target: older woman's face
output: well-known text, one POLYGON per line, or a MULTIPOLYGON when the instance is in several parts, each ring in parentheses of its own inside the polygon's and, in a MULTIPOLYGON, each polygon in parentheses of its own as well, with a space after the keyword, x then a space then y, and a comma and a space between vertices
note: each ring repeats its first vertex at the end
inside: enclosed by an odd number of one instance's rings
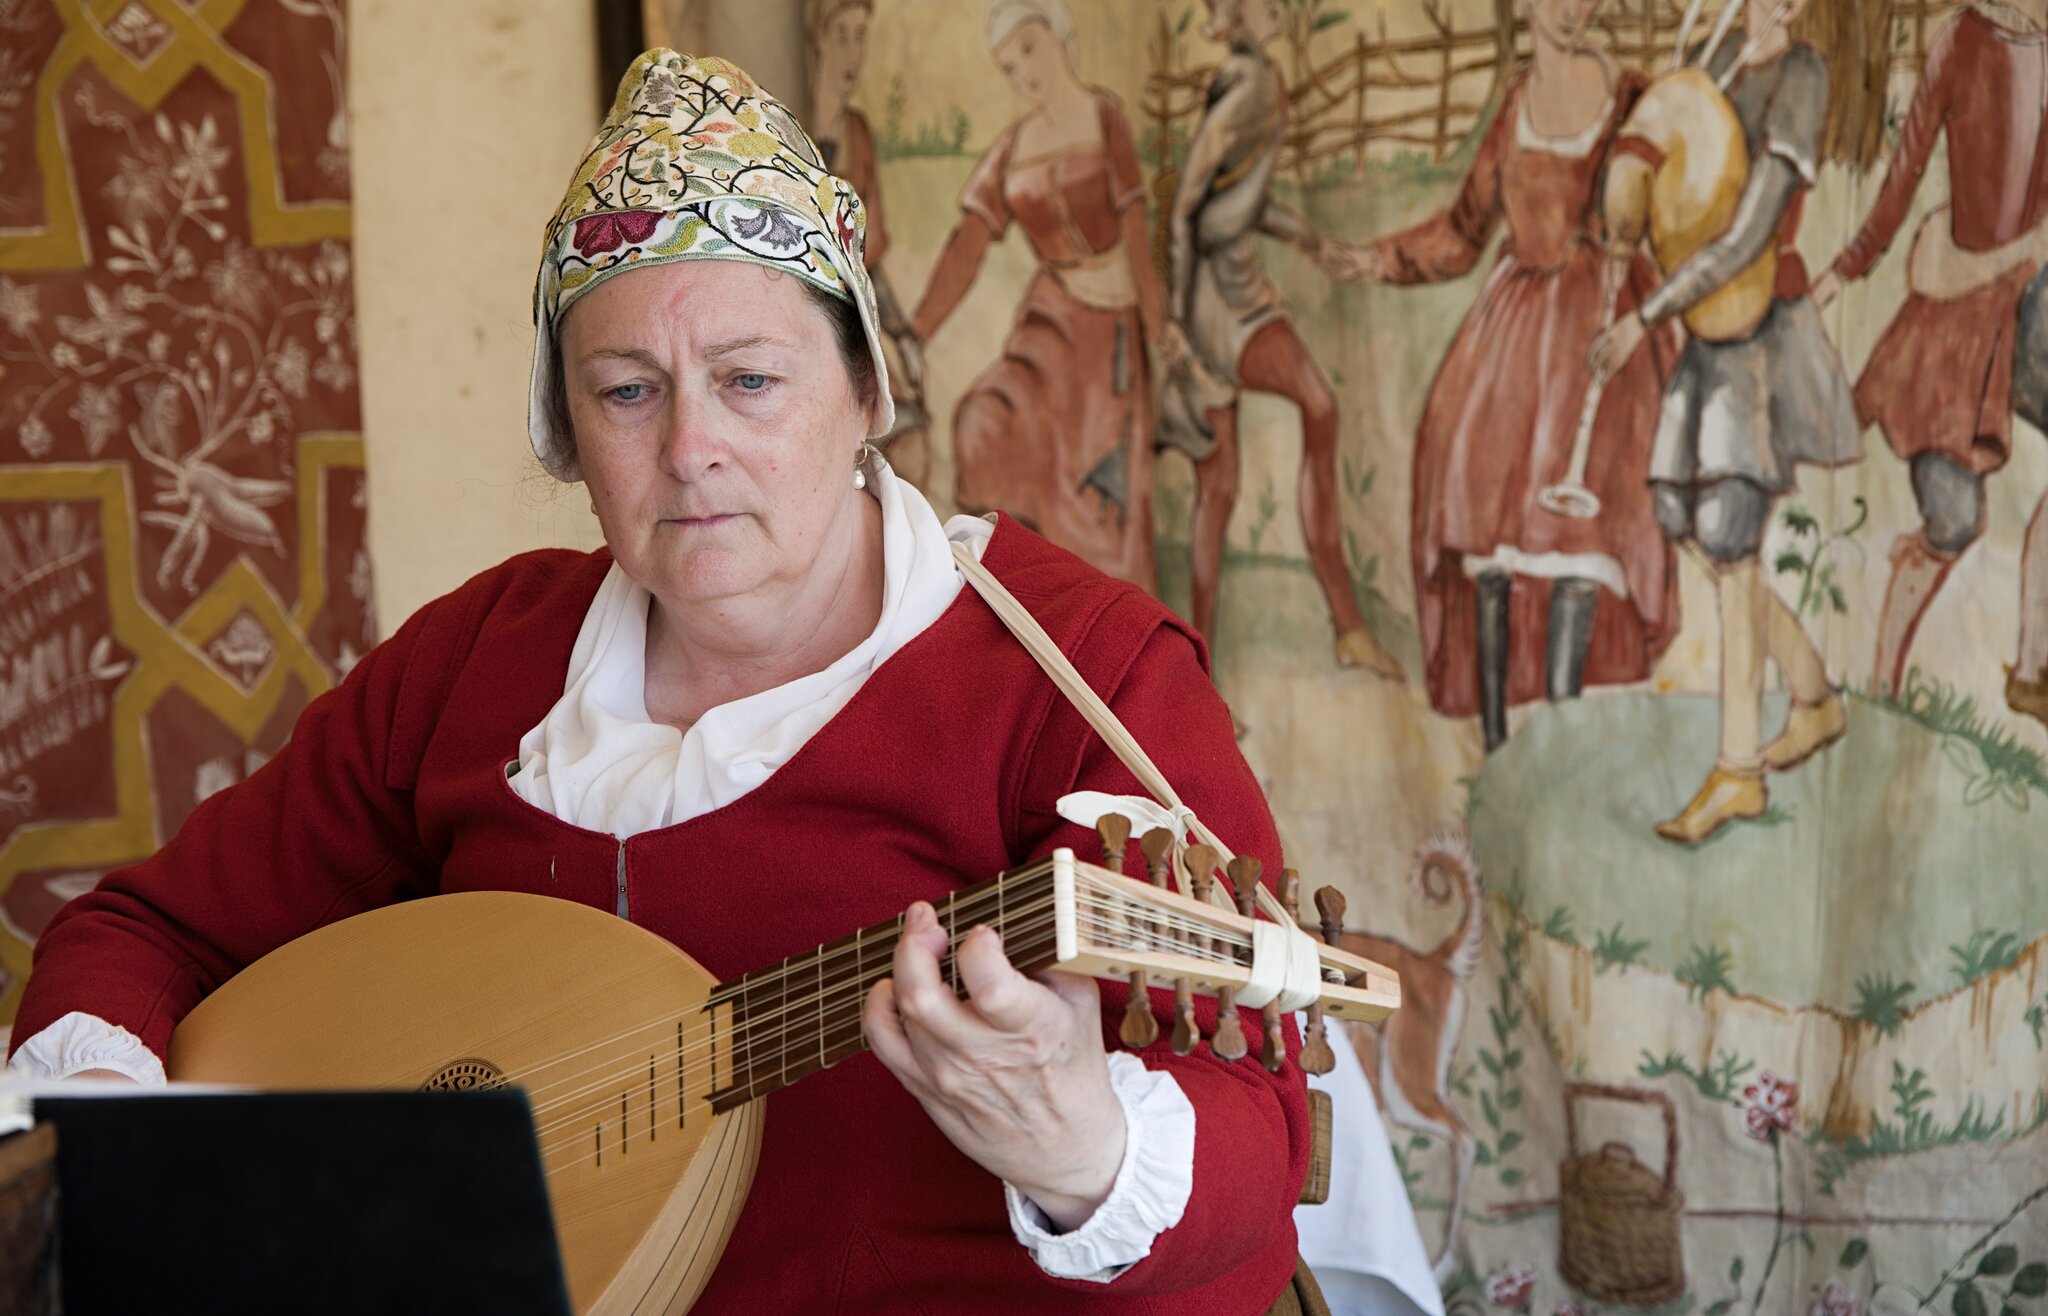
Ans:
POLYGON ((617 274, 572 306, 562 332, 563 373, 578 458, 608 545, 624 571, 664 603, 678 605, 736 597, 772 583, 800 581, 859 512, 850 479, 869 421, 841 359, 833 326, 794 277, 741 262, 711 259, 675 262, 617 274))
POLYGON ((1022 98, 1035 105, 1043 103, 1060 77, 1067 75, 1068 56, 1064 45, 1045 23, 1034 19, 1021 24, 993 50, 993 56, 998 66, 1022 98))

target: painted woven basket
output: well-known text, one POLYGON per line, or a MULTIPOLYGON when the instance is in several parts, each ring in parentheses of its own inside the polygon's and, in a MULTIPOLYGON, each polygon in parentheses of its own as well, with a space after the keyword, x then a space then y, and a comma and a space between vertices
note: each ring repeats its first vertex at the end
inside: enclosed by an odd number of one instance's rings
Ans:
POLYGON ((1560 1271, 1567 1281, 1588 1296, 1604 1302, 1635 1307, 1657 1306, 1677 1298, 1686 1290, 1680 1233, 1683 1197, 1674 1184, 1678 1150, 1676 1111, 1667 1095, 1649 1090, 1589 1084, 1568 1084, 1565 1089, 1567 1158, 1560 1167, 1560 1271), (1578 1107, 1593 1098, 1660 1108, 1666 1133, 1662 1174, 1645 1167, 1627 1143, 1607 1142, 1594 1152, 1579 1152, 1578 1107))

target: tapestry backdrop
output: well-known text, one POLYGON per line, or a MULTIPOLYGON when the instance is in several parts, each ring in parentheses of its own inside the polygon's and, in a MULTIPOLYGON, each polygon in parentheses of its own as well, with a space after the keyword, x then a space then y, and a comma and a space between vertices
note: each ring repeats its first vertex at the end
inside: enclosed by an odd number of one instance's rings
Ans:
POLYGON ((1353 1033, 1451 1311, 2037 1312, 2048 1281, 2048 982, 2041 973, 2048 881, 2048 553, 2039 270, 2048 53, 2039 4, 1845 0, 1749 4, 1717 43, 1717 4, 1694 21, 1663 0, 1403 0, 1109 0, 1066 8, 1050 0, 810 0, 811 86, 785 90, 871 205, 874 261, 902 363, 893 457, 945 510, 1007 508, 1106 570, 1143 583, 1213 636, 1216 670, 1305 881, 1347 891, 1352 946, 1400 970, 1408 1005, 1382 1030, 1353 1033), (1723 171, 1678 215, 1674 171, 1713 152, 1723 171), (1654 194, 1648 241, 1610 261, 1605 249, 1654 194), (1699 71, 1651 88, 1681 46, 1699 71))
POLYGON ((344 16, 341 0, 0 0, 0 977, 11 1016, 34 939, 56 908, 111 868, 149 855, 211 793, 244 778, 283 743, 299 711, 376 641, 367 558, 351 264, 344 16))

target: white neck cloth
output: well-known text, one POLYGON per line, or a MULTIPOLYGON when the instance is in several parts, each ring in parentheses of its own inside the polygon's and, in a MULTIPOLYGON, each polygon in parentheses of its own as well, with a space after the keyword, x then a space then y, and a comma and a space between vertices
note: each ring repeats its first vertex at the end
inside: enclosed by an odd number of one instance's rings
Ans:
POLYGON ((591 603, 572 651, 563 696, 521 740, 510 786, 522 799, 574 825, 624 838, 691 819, 728 805, 765 781, 843 708, 879 665, 939 618, 963 588, 949 542, 965 542, 980 557, 994 528, 987 520, 957 516, 943 526, 925 498, 878 459, 869 465, 867 491, 881 505, 883 528, 884 600, 878 625, 865 639, 822 671, 708 710, 687 732, 648 719, 644 694, 649 593, 613 564, 591 603))

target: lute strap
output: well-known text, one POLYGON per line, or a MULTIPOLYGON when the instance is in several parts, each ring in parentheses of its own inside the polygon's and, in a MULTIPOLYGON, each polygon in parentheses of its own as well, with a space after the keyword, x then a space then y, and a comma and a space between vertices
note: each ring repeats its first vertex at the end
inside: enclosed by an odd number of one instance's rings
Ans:
MULTIPOLYGON (((1028 610, 964 545, 955 541, 950 548, 967 581, 1138 781, 1180 826, 1173 828, 1179 835, 1189 835, 1217 851, 1221 863, 1227 864, 1235 853, 1185 806, 1163 773, 1028 610)), ((1277 924, 1298 932, 1298 926, 1271 892, 1261 885, 1255 891, 1259 909, 1277 924)), ((1221 883, 1211 888, 1211 900, 1226 908, 1235 908, 1221 883)), ((1128 797, 1103 797, 1114 804, 1128 797)), ((1105 807, 1100 813, 1123 811, 1105 807)))

